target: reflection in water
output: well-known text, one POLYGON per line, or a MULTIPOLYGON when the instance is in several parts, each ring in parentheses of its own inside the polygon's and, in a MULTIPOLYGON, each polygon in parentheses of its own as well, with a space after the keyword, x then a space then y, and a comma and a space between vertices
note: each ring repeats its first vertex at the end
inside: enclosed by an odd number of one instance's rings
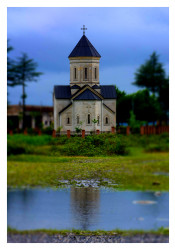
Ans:
POLYGON ((99 211, 99 201, 100 193, 99 189, 94 189, 91 187, 87 187, 89 188, 71 188, 71 208, 73 220, 73 224, 80 226, 80 229, 86 230, 88 229, 90 224, 94 222, 92 221, 96 220, 97 223, 97 217, 96 217, 99 211))
POLYGON ((17 189, 8 191, 7 213, 7 222, 9 226, 21 230, 46 228, 47 229, 73 229, 94 230, 101 229, 105 230, 120 229, 146 229, 144 230, 156 229, 169 226, 169 194, 165 192, 158 196, 156 196, 154 192, 120 191, 115 192, 111 190, 100 189, 90 188, 77 188, 53 190, 51 189, 29 189, 21 190, 17 189), (155 204, 143 204, 147 201, 155 204), (137 203, 141 201, 141 204, 137 203), (135 202, 138 204, 133 204, 135 202))

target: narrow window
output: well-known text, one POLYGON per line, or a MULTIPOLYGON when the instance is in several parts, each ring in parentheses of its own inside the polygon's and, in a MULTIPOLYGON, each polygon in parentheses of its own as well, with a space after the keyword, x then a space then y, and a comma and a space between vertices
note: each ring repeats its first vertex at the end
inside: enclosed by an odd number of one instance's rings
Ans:
POLYGON ((88 114, 88 124, 90 124, 90 114, 88 114))
POLYGON ((108 124, 108 117, 106 117, 106 124, 108 124))
POLYGON ((70 124, 70 118, 68 116, 67 120, 67 124, 70 124))
POLYGON ((74 79, 78 78, 77 77, 76 67, 75 69, 74 67, 74 79))
POLYGON ((97 119, 97 123, 99 126, 100 122, 100 119, 98 115, 97 119))
POLYGON ((85 68, 85 79, 87 79, 87 68, 85 68))
POLYGON ((97 71, 95 67, 95 80, 97 77, 97 71))
POLYGON ((77 124, 79 124, 79 116, 77 116, 77 124))

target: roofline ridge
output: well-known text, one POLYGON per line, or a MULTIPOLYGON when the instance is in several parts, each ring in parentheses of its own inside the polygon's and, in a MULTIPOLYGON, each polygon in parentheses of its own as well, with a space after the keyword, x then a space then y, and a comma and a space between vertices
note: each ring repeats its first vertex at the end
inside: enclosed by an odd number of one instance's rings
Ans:
POLYGON ((85 92, 85 88, 87 88, 95 94, 100 98, 101 98, 103 101, 104 97, 94 89, 88 85, 84 85, 81 89, 79 89, 76 93, 72 95, 71 99, 73 99, 77 97, 77 96, 83 92, 80 91, 84 90, 85 92))

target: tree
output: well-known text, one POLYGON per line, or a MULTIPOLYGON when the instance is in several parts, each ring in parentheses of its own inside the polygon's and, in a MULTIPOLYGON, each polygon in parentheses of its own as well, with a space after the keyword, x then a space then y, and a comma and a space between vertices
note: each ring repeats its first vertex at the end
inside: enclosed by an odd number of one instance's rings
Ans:
POLYGON ((117 100, 116 103, 116 117, 117 125, 118 127, 120 123, 124 123, 128 121, 126 121, 129 117, 129 112, 131 109, 130 103, 128 103, 128 99, 126 93, 124 91, 120 91, 119 88, 116 87, 117 100))
POLYGON ((96 130, 95 124, 98 123, 98 119, 97 121, 95 118, 91 121, 94 123, 94 135, 96 130))
POLYGON ((162 117, 161 119, 166 121, 167 122, 169 118, 169 76, 168 79, 167 77, 161 86, 159 90, 158 96, 158 100, 162 109, 162 117))
MULTIPOLYGON (((7 85, 8 87, 12 87, 14 86, 15 72, 15 64, 13 60, 11 58, 10 60, 9 54, 13 49, 13 47, 9 45, 9 39, 7 42, 7 85)), ((9 103, 7 99, 7 107, 9 103)), ((8 93, 7 91, 7 95, 8 97, 8 93)))
POLYGON ((156 96, 152 94, 152 96, 149 92, 148 89, 140 90, 135 93, 131 94, 126 94, 125 92, 121 92, 117 87, 117 125, 118 125, 122 123, 128 123, 134 116, 137 121, 142 121, 147 123, 150 122, 154 122, 161 118, 162 112, 160 104, 156 96))
POLYGON ((159 57, 156 53, 157 52, 153 52, 149 60, 146 61, 145 64, 141 65, 139 69, 136 71, 135 76, 135 82, 133 82, 133 84, 139 87, 146 88, 154 94, 158 93, 161 86, 164 83, 165 79, 165 72, 163 68, 163 65, 158 61, 159 57))
POLYGON ((27 97, 25 90, 26 85, 27 86, 26 82, 37 81, 37 78, 43 73, 39 72, 36 72, 37 65, 38 64, 34 62, 33 59, 29 59, 27 54, 23 53, 21 57, 19 57, 15 64, 15 76, 13 84, 13 86, 20 85, 22 86, 22 96, 21 96, 23 103, 23 129, 24 129, 26 125, 25 122, 25 100, 27 97))
POLYGON ((149 122, 155 122, 159 119, 162 114, 161 107, 159 102, 157 98, 154 94, 150 94, 147 88, 143 90, 140 90, 135 93, 130 96, 132 96, 133 104, 133 109, 134 113, 136 116, 136 120, 145 121, 148 123, 149 122))

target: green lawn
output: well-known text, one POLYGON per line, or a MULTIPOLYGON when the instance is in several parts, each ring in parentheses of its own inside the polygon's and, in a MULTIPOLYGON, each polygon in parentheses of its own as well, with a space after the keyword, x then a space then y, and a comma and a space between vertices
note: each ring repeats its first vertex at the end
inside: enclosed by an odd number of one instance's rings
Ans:
POLYGON ((169 178, 167 174, 169 170, 169 156, 168 152, 160 152, 148 153, 144 152, 142 148, 134 148, 133 146, 130 150, 130 154, 126 156, 112 156, 80 157, 61 156, 31 155, 25 154, 8 156, 8 169, 7 167, 8 183, 8 187, 23 187, 21 186, 35 187, 39 186, 44 187, 58 187, 63 186, 62 180, 68 180, 70 184, 74 184, 78 181, 84 179, 90 179, 99 180, 99 185, 112 187, 118 190, 143 190, 164 191, 168 191, 169 187, 169 178))

